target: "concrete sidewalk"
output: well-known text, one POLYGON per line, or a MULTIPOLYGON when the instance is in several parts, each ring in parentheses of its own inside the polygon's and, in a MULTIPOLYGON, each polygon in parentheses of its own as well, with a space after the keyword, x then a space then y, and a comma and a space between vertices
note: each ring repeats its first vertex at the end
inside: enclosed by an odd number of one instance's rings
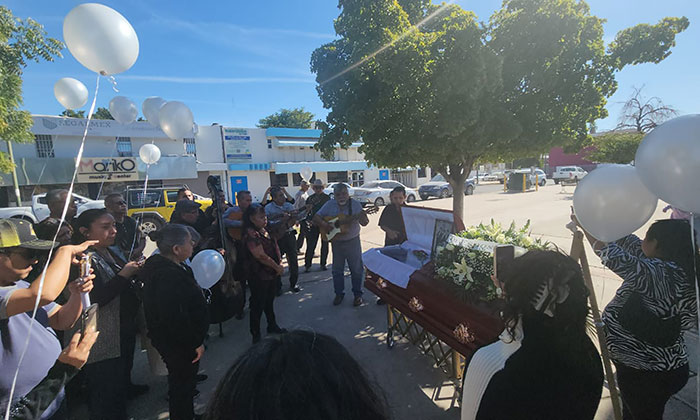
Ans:
MULTIPOLYGON (((348 348, 383 391, 396 419, 413 418, 422 420, 443 419, 458 420, 460 416, 452 383, 442 371, 432 366, 429 358, 421 354, 416 347, 400 340, 391 351, 386 346, 386 307, 374 305, 375 299, 369 292, 365 293, 366 304, 358 308, 352 307, 352 299, 348 298, 338 307, 332 306, 333 290, 330 271, 319 271, 317 257, 312 272, 300 275, 301 292, 297 294, 286 293, 275 301, 275 305, 280 325, 287 328, 300 328, 332 335, 348 348)), ((509 224, 513 220, 520 226, 530 219, 533 235, 549 240, 568 253, 571 243, 571 233, 564 227, 568 222, 574 187, 547 186, 536 192, 513 194, 503 193, 500 185, 479 186, 479 193, 465 198, 465 225, 489 222, 491 218, 500 223, 509 224)), ((202 360, 202 369, 210 378, 198 387, 202 393, 200 400, 206 402, 220 379, 235 359, 251 345, 247 316, 243 321, 230 320, 223 325, 224 338, 218 337, 218 327, 212 327, 207 350, 202 360)), ((131 403, 129 413, 136 419, 167 418, 167 384, 164 377, 150 376, 145 353, 139 353, 135 360, 134 378, 137 383, 149 383, 152 391, 131 403)), ((665 419, 693 419, 695 415, 695 376, 698 368, 696 357, 691 357, 692 378, 684 389, 669 402, 665 419)), ((611 299, 621 281, 615 274, 604 268, 588 246, 587 250, 595 285, 595 292, 601 308, 611 299)), ((384 234, 377 226, 379 214, 370 216, 370 225, 362 230, 363 249, 383 246, 384 234)), ((605 389, 596 419, 612 419, 609 395, 605 389)), ((451 199, 420 201, 416 205, 437 208, 451 208, 451 199)), ((690 355, 698 355, 698 334, 689 334, 687 340, 690 355)), ((659 211, 652 220, 668 217, 659 211)), ((282 281, 288 289, 287 274, 282 281)), ((645 227, 639 230, 641 236, 646 231, 645 227)), ((345 281, 349 292, 349 277, 345 281)))

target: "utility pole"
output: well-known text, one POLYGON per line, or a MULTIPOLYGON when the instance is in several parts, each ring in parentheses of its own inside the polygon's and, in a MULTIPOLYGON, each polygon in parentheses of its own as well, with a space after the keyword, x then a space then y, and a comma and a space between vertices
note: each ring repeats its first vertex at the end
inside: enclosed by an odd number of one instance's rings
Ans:
POLYGON ((7 140, 7 146, 9 155, 12 166, 12 173, 13 183, 16 199, 16 204, 19 208, 22 204, 20 193, 19 185, 16 171, 16 167, 14 159, 13 150, 11 141, 7 140))

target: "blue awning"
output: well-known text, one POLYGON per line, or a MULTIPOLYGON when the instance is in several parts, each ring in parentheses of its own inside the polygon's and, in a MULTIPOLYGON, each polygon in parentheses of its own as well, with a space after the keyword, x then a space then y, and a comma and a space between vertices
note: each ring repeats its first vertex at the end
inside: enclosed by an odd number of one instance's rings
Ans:
POLYGON ((283 128, 282 128, 267 128, 266 131, 266 137, 276 137, 299 138, 310 138, 317 139, 321 137, 322 130, 310 129, 283 128))
POLYGON ((270 163, 232 163, 228 165, 228 170, 233 171, 270 171, 270 163))
POLYGON ((365 161, 322 161, 320 162, 279 162, 273 164, 273 168, 276 173, 299 173, 301 169, 308 166, 315 172, 329 172, 340 171, 363 170, 368 169, 370 165, 365 161))
MULTIPOLYGON (((317 143, 317 139, 304 139, 298 138, 296 139, 283 138, 275 140, 275 147, 313 147, 317 143)), ((350 145, 351 148, 357 148, 359 147, 364 143, 360 142, 355 142, 350 145)))

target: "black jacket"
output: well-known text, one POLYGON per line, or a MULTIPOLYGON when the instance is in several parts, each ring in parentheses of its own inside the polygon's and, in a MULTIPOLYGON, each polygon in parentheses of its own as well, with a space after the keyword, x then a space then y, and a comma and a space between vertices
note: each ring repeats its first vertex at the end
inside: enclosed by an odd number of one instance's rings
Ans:
POLYGON ((144 283, 143 294, 143 302, 148 331, 148 335, 156 349, 163 355, 182 352, 189 353, 203 344, 209 325, 207 303, 202 291, 196 282, 190 268, 184 265, 179 265, 158 254, 150 257, 146 262, 140 273, 140 277, 144 283))

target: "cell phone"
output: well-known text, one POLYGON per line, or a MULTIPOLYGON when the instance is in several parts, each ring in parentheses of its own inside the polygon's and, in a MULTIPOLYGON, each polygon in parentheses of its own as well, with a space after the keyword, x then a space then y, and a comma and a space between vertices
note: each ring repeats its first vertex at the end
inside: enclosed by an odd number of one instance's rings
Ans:
POLYGON ((98 304, 96 303, 89 306, 83 313, 81 317, 81 337, 83 337, 86 332, 93 331, 97 331, 97 318, 98 304))
POLYGON ((500 271, 514 260, 514 245, 499 245, 494 248, 493 256, 494 258, 494 274, 497 278, 500 271))

